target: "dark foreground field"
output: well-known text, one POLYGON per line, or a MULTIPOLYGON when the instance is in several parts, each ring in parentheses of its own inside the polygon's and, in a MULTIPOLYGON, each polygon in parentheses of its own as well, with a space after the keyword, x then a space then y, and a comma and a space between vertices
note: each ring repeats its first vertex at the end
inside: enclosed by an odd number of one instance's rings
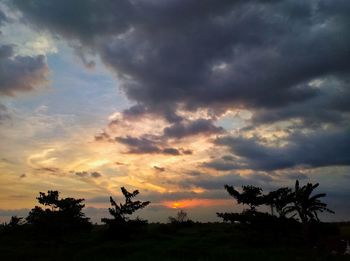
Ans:
POLYGON ((120 238, 106 234, 106 229, 102 226, 94 226, 92 231, 58 239, 50 239, 46 236, 41 238, 28 228, 23 227, 16 231, 6 231, 0 234, 0 260, 84 260, 222 260, 350 260, 350 256, 332 254, 331 248, 333 237, 350 239, 350 224, 331 224, 331 230, 337 229, 337 236, 327 236, 327 239, 321 239, 317 246, 310 246, 302 237, 298 230, 287 235, 282 231, 260 230, 243 228, 238 226, 220 223, 196 224, 184 225, 158 224, 151 224, 125 238, 120 238))

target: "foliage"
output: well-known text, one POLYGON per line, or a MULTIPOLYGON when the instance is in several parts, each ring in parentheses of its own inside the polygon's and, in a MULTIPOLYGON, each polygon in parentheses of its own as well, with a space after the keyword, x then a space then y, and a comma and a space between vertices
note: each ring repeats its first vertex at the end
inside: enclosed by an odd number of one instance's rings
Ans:
POLYGON ((81 203, 85 200, 84 199, 66 198, 59 199, 59 191, 48 191, 47 194, 40 192, 37 199, 40 204, 49 207, 44 209, 42 207, 36 206, 30 211, 28 216, 26 219, 27 223, 32 225, 38 229, 46 232, 59 234, 79 230, 83 230, 88 229, 92 226, 88 219, 82 211, 85 205, 81 203))
POLYGON ((139 192, 140 191, 136 190, 131 193, 127 191, 124 187, 121 187, 121 190, 125 198, 125 203, 116 203, 114 199, 110 196, 110 202, 113 208, 109 208, 109 212, 113 217, 115 219, 102 218, 101 221, 108 224, 108 223, 112 222, 123 223, 127 222, 131 219, 128 216, 132 215, 134 212, 145 207, 150 204, 150 201, 144 201, 146 202, 138 201, 133 201, 132 199, 136 197, 139 193, 139 192))
POLYGON ((298 179, 295 184, 295 189, 293 195, 292 205, 286 208, 286 213, 296 212, 298 215, 302 223, 307 223, 316 221, 319 222, 318 212, 325 212, 334 213, 332 210, 328 209, 326 203, 321 202, 320 198, 324 197, 327 195, 324 193, 317 194, 312 196, 313 191, 319 186, 319 183, 313 184, 308 182, 306 185, 302 186, 299 185, 298 179))
POLYGON ((8 222, 7 226, 12 227, 17 227, 24 224, 23 217, 12 216, 9 223, 8 222))
POLYGON ((109 210, 110 215, 114 218, 102 218, 101 221, 108 225, 107 236, 111 238, 124 239, 134 232, 138 231, 147 224, 147 220, 143 220, 138 217, 135 219, 130 219, 131 215, 138 210, 143 208, 150 204, 150 201, 141 202, 143 201, 133 200, 139 193, 138 189, 132 192, 127 191, 124 187, 121 187, 121 191, 125 198, 125 203, 118 203, 110 196, 110 202, 112 206, 109 210))
POLYGON ((245 204, 249 206, 251 210, 255 210, 257 206, 263 204, 262 190, 261 188, 249 185, 250 186, 242 186, 242 193, 241 193, 236 190, 235 190, 233 186, 225 185, 225 188, 230 195, 236 199, 238 204, 245 204))
MULTIPOLYGON (((337 260, 349 260, 349 256, 330 255, 334 250, 330 248, 328 238, 322 234, 323 240, 318 248, 310 247, 301 240, 297 230, 291 230, 286 233, 277 233, 271 230, 258 231, 254 229, 222 223, 196 223, 191 226, 180 226, 175 228, 170 224, 157 224, 151 223, 140 233, 133 236, 131 240, 120 241, 110 240, 103 240, 105 226, 94 226, 90 233, 77 233, 68 237, 70 243, 60 244, 54 244, 49 241, 31 237, 24 229, 19 233, 15 232, 7 233, 5 237, 0 235, 0 252, 2 261, 27 260, 45 261, 50 260, 158 260, 238 260, 242 261, 257 260, 281 260, 285 261, 306 260, 328 261, 337 260)), ((347 231, 347 238, 349 238, 350 225, 333 224, 342 228, 342 234, 347 231)))
POLYGON ((298 214, 299 217, 302 223, 319 222, 318 212, 327 212, 334 213, 333 211, 327 208, 327 204, 320 201, 320 198, 325 197, 326 193, 317 194, 312 197, 312 191, 320 185, 318 183, 314 185, 311 183, 300 187, 298 179, 296 182, 294 191, 287 187, 280 188, 265 195, 262 194, 262 189, 254 186, 242 186, 242 192, 235 190, 233 186, 225 185, 225 188, 231 196, 235 198, 238 204, 245 204, 249 206, 250 210, 245 210, 241 213, 217 213, 217 216, 221 218, 226 222, 248 224, 254 223, 257 219, 265 219, 267 213, 259 213, 256 208, 261 205, 266 205, 271 207, 271 216, 274 216, 274 208, 277 212, 279 217, 285 219, 290 214, 292 219, 298 214))
POLYGON ((287 187, 283 187, 278 189, 274 191, 269 192, 268 194, 264 196, 264 204, 269 205, 271 208, 271 214, 274 215, 274 210, 275 208, 280 217, 285 217, 287 213, 286 208, 289 204, 293 202, 293 196, 292 191, 291 189, 287 187))

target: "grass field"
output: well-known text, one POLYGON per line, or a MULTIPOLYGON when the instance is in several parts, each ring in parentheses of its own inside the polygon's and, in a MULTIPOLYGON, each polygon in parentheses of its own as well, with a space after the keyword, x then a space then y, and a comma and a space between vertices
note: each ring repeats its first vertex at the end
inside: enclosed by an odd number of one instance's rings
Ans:
MULTIPOLYGON (((257 230, 243 228, 238 226, 220 223, 208 223, 204 224, 196 223, 188 225, 150 224, 141 230, 124 238, 119 237, 116 232, 116 238, 111 238, 106 235, 106 228, 102 226, 94 226, 91 232, 77 234, 54 240, 36 235, 30 230, 23 228, 17 231, 1 233, 0 244, 0 260, 86 260, 161 260, 293 260, 350 260, 350 256, 333 255, 325 249, 308 246, 298 232, 286 234, 282 231, 257 230)), ((343 238, 350 239, 350 224, 337 224, 340 230, 339 235, 343 238)))

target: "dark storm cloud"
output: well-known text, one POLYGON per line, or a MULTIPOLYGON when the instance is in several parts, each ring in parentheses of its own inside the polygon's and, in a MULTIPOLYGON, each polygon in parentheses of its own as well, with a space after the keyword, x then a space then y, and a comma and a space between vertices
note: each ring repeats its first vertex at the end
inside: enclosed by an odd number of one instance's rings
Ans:
POLYGON ((290 0, 280 1, 200 1, 135 1, 31 1, 15 0, 14 5, 23 12, 26 20, 63 37, 80 40, 81 44, 95 51, 109 67, 114 69, 122 81, 122 87, 130 99, 150 108, 173 108, 169 116, 175 116, 174 107, 176 103, 182 103, 189 109, 194 109, 200 106, 232 106, 241 105, 259 108, 275 108, 304 101, 318 96, 319 92, 305 83, 315 78, 330 75, 339 75, 349 72, 350 44, 348 14, 350 10, 349 3, 342 1, 317 0, 311 1, 290 0))
POLYGON ((233 154, 241 158, 241 164, 247 164, 248 168, 260 170, 275 170, 288 168, 292 168, 298 166, 316 167, 340 165, 350 165, 350 130, 335 130, 331 131, 323 131, 313 132, 308 134, 298 133, 291 134, 287 139, 288 144, 282 147, 276 147, 263 145, 257 138, 229 137, 224 137, 217 139, 216 143, 229 148, 233 154))
MULTIPOLYGON (((23 12, 23 21, 49 31, 70 41, 79 42, 79 52, 95 53, 117 75, 121 86, 130 100, 137 104, 122 113, 125 119, 135 119, 146 114, 159 114, 172 124, 164 129, 164 138, 181 138, 201 133, 217 133, 222 130, 213 124, 216 119, 191 121, 179 115, 178 110, 194 110, 203 107, 223 112, 228 108, 245 108, 253 111, 252 126, 293 119, 298 119, 285 147, 264 146, 255 138, 229 137, 218 139, 217 143, 229 147, 240 159, 233 163, 221 158, 207 163, 207 167, 228 170, 243 166, 254 169, 275 170, 304 165, 313 167, 337 165, 349 165, 349 145, 350 95, 349 85, 350 59, 350 3, 345 0, 330 0, 238 1, 190 0, 148 1, 144 0, 96 1, 90 0, 35 1, 16 0, 8 4, 23 12), (313 129, 310 134, 300 134, 303 129, 313 129), (330 125, 329 131, 323 131, 324 127, 330 125)), ((114 140, 126 145, 131 153, 184 154, 181 150, 167 146, 166 142, 140 137, 118 137, 114 140)), ((1 85, 0 93, 13 94, 9 90, 1 85)), ((8 55, 4 58, 0 58, 10 62, 8 55)), ((14 74, 8 79, 16 79, 14 74)))
POLYGON ((40 55, 34 57, 26 56, 19 56, 14 54, 14 46, 10 45, 0 45, 0 95, 14 96, 16 92, 20 92, 29 91, 34 89, 43 84, 47 82, 48 68, 44 56, 40 55))
POLYGON ((350 121, 350 103, 348 102, 350 99, 350 92, 349 85, 350 81, 349 77, 336 78, 332 77, 328 77, 324 79, 320 79, 319 83, 317 84, 319 89, 319 95, 315 98, 301 103, 288 105, 283 108, 274 108, 259 110, 253 115, 252 124, 268 124, 279 121, 293 119, 300 119, 301 121, 298 126, 293 127, 314 128, 319 127, 323 124, 331 124, 335 126, 347 126, 350 121))
POLYGON ((164 131, 164 136, 168 137, 169 138, 181 138, 189 136, 191 136, 199 134, 213 134, 223 132, 223 128, 215 126, 211 120, 202 119, 198 119, 198 120, 187 122, 186 123, 182 122, 175 123, 169 127, 165 128, 164 131))
POLYGON ((120 34, 129 28, 133 10, 130 1, 126 0, 111 1, 107 0, 98 1, 92 0, 74 0, 76 1, 64 0, 59 1, 51 0, 48 1, 16 0, 9 3, 15 6, 25 13, 25 19, 29 22, 39 25, 45 24, 46 29, 52 30, 53 32, 69 38, 77 38, 88 42, 93 41, 95 36, 100 36, 114 34, 120 34))

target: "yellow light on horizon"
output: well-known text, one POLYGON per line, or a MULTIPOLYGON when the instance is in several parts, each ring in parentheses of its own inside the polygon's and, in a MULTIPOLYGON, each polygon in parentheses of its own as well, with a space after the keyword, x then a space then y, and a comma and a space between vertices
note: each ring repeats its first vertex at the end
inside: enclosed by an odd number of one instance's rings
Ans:
POLYGON ((184 200, 176 201, 163 201, 161 204, 166 207, 175 209, 186 208, 205 207, 231 204, 231 200, 223 199, 182 199, 184 200))

